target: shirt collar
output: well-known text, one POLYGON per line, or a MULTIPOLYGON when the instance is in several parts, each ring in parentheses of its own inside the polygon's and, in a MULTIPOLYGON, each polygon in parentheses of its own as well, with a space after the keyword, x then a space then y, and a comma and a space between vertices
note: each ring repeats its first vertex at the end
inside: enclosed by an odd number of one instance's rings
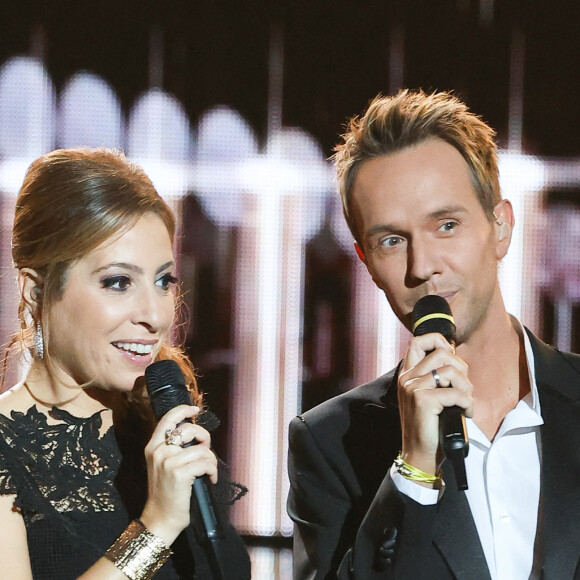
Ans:
POLYGON ((524 340, 524 344, 529 377, 530 391, 522 400, 525 401, 528 406, 541 417, 541 410, 537 386, 535 374, 535 363, 533 350, 528 335, 520 321, 512 315, 512 320, 519 328, 524 340))
MULTIPOLYGON (((535 375, 535 371, 534 356, 530 340, 523 326, 518 319, 512 316, 510 317, 523 337, 527 365, 528 369, 530 388, 530 392, 518 402, 518 404, 506 415, 494 440, 496 440, 509 431, 518 428, 532 428, 543 424, 540 404, 535 375)), ((467 430, 469 439, 476 441, 486 446, 490 444, 487 438, 472 419, 467 418, 466 421, 467 430)))

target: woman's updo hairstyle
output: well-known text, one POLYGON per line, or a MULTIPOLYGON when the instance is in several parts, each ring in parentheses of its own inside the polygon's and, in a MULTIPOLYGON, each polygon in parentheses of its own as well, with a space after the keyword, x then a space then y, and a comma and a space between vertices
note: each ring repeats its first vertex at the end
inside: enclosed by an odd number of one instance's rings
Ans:
MULTIPOLYGON (((50 330, 47 326, 45 312, 62 297, 70 266, 107 240, 128 230, 145 214, 150 212, 158 215, 165 225, 172 241, 175 233, 175 220, 172 212, 141 167, 129 161, 121 151, 102 148, 72 148, 52 151, 34 161, 28 169, 17 199, 12 239, 12 257, 16 269, 29 268, 35 270, 39 278, 37 294, 40 306, 37 320, 33 320, 24 303, 19 303, 19 318, 21 329, 13 343, 18 341, 26 349, 31 350, 36 322, 42 323, 46 353, 50 338, 50 330)), ((159 358, 173 358, 180 363, 192 388, 196 391, 193 370, 186 356, 177 348, 164 344, 159 358)))

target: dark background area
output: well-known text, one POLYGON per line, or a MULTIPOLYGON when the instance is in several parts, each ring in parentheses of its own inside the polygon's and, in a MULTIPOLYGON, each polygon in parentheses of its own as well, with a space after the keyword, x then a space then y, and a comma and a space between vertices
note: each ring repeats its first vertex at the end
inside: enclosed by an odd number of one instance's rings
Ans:
POLYGON ((266 137, 268 112, 268 66, 272 33, 278 31, 284 50, 282 125, 303 127, 321 143, 325 156, 329 153, 348 116, 361 112, 374 94, 390 92, 389 63, 393 30, 402 32, 404 55, 403 86, 453 90, 498 130, 500 146, 507 143, 510 84, 510 50, 516 30, 524 38, 523 150, 544 156, 575 156, 580 154, 578 92, 579 86, 580 4, 573 0, 547 0, 526 2, 481 0, 415 0, 411 1, 297 0, 195 0, 75 0, 2 0, 0 7, 0 63, 19 53, 41 55, 58 91, 73 73, 86 69, 103 77, 115 88, 127 112, 137 96, 150 86, 149 59, 151 35, 158 34, 163 48, 163 88, 176 96, 183 104, 193 123, 208 108, 222 103, 238 110, 250 123, 263 143, 266 137))

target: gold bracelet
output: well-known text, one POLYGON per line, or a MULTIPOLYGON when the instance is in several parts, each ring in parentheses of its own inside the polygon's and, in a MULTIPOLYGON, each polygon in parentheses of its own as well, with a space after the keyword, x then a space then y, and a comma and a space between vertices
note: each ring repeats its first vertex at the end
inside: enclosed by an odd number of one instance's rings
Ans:
POLYGON ((107 551, 104 556, 111 561, 122 572, 131 580, 150 580, 172 553, 161 539, 150 532, 140 520, 133 520, 121 535, 107 551))
POLYGON ((401 453, 400 451, 394 462, 397 472, 407 479, 413 481, 425 483, 439 483, 441 480, 441 470, 435 475, 427 473, 407 463, 402 457, 401 453))

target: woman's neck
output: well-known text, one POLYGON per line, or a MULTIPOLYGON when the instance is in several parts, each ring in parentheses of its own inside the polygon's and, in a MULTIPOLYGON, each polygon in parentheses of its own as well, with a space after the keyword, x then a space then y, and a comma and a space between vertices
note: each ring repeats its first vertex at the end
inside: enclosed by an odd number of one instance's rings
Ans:
POLYGON ((37 403, 48 408, 55 406, 79 416, 89 416, 105 408, 112 409, 119 404, 119 394, 111 391, 106 391, 95 386, 83 387, 79 385, 67 385, 60 381, 50 373, 44 361, 34 361, 23 384, 32 399, 37 403))

